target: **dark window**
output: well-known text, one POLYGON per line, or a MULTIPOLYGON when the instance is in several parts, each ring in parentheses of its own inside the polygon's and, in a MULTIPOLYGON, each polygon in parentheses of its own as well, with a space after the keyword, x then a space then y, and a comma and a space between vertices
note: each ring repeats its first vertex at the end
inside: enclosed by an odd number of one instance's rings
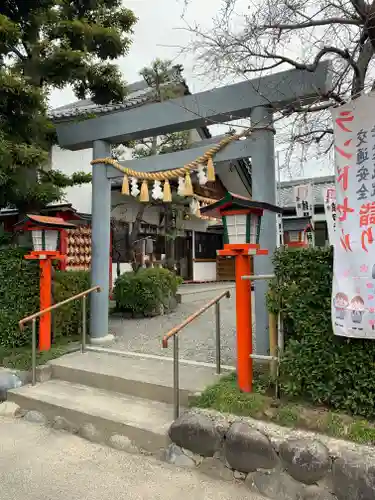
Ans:
POLYGON ((127 262, 127 248, 129 232, 129 227, 128 223, 118 223, 118 222, 112 225, 112 256, 113 262, 123 263, 127 262))
POLYGON ((217 254, 217 250, 222 249, 223 245, 223 236, 220 234, 211 233, 195 232, 195 259, 216 259, 217 254))
POLYGON ((315 222, 315 228, 314 226, 315 232, 315 246, 322 247, 326 246, 328 238, 328 236, 327 225, 325 221, 317 221, 319 222, 315 222))

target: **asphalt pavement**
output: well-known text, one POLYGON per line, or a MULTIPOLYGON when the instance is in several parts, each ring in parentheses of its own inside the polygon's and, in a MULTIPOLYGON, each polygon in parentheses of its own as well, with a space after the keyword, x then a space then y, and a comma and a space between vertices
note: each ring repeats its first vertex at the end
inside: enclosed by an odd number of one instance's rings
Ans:
POLYGON ((147 456, 133 455, 89 442, 76 436, 25 421, 0 417, 0 500, 125 500, 266 500, 261 497, 253 494, 243 485, 215 480, 201 474, 194 470, 178 468, 147 456))

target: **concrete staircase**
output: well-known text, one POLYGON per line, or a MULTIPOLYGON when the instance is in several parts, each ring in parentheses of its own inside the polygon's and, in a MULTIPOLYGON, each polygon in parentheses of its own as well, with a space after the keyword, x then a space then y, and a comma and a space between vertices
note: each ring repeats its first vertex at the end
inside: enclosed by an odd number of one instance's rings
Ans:
MULTIPOLYGON (((143 355, 135 353, 126 353, 119 355, 90 351, 83 354, 79 352, 66 355, 49 363, 51 370, 51 379, 33 386, 26 386, 8 391, 8 400, 15 402, 24 410, 35 410, 45 415, 50 422, 56 417, 61 417, 70 423, 73 432, 78 432, 83 425, 91 424, 101 437, 100 441, 107 442, 114 434, 126 436, 136 447, 151 453, 157 453, 169 445, 167 431, 173 419, 173 367, 171 359, 152 355, 143 355)), ((180 361, 180 404, 187 407, 189 396, 200 391, 217 380, 214 367, 206 364, 180 361)))

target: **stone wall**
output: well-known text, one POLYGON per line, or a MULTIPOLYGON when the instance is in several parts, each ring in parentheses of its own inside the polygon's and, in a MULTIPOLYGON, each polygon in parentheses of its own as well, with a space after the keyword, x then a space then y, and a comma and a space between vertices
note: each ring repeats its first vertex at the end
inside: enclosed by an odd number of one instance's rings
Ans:
POLYGON ((172 443, 166 453, 166 460, 177 465, 197 468, 204 473, 227 481, 238 480, 243 481, 251 491, 262 494, 270 499, 285 500, 375 500, 375 448, 335 439, 323 435, 297 430, 292 430, 250 419, 221 414, 212 411, 192 409, 183 414, 170 427, 169 433, 172 443))

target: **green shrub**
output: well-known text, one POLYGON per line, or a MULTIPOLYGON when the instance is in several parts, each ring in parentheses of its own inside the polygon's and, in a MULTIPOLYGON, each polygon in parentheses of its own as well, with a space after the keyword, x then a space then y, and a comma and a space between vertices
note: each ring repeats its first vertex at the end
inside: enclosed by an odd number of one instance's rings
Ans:
MULTIPOLYGON (((55 339, 60 336, 69 337, 74 337, 81 333, 82 323, 82 299, 77 299, 64 306, 55 310, 53 314, 54 335, 55 339)), ((81 292, 90 288, 90 273, 87 271, 56 271, 54 278, 54 303, 60 302, 81 292)), ((87 333, 89 333, 89 312, 90 296, 86 300, 87 324, 87 333)))
POLYGON ((332 249, 309 248, 297 251, 279 250, 274 255, 275 272, 279 283, 271 282, 270 289, 274 295, 268 298, 269 309, 275 312, 281 311, 284 320, 285 342, 285 350, 280 369, 282 390, 289 396, 301 397, 317 404, 322 404, 351 413, 371 418, 375 418, 375 379, 373 375, 375 364, 375 342, 370 340, 340 338, 333 334, 331 320, 331 291, 333 254, 332 249))
POLYGON ((161 311, 163 307, 169 307, 171 297, 174 298, 176 294, 178 286, 182 280, 172 272, 163 268, 142 268, 135 272, 127 272, 122 274, 116 281, 114 289, 114 297, 116 304, 116 310, 122 312, 129 312, 137 314, 151 315, 161 311))
MULTIPOLYGON (((0 347, 7 348, 14 348, 23 346, 31 343, 31 328, 27 325, 21 332, 18 323, 21 319, 38 311, 39 307, 39 278, 40 274, 38 262, 24 259, 24 255, 28 252, 24 249, 0 249, 0 347)), ((90 287, 88 272, 62 272, 56 271, 54 279, 54 298, 55 302, 61 301, 90 287)), ((55 338, 59 336, 75 336, 80 332, 81 324, 81 301, 77 300, 54 312, 53 320, 55 327, 55 338)), ((89 299, 87 306, 89 308, 89 299)))
POLYGON ((19 328, 18 323, 21 319, 37 311, 39 306, 39 265, 34 261, 30 261, 23 259, 26 252, 24 249, 2 249, 0 252, 0 346, 5 347, 16 347, 24 345, 30 342, 31 336, 31 329, 27 326, 22 332, 19 328))

